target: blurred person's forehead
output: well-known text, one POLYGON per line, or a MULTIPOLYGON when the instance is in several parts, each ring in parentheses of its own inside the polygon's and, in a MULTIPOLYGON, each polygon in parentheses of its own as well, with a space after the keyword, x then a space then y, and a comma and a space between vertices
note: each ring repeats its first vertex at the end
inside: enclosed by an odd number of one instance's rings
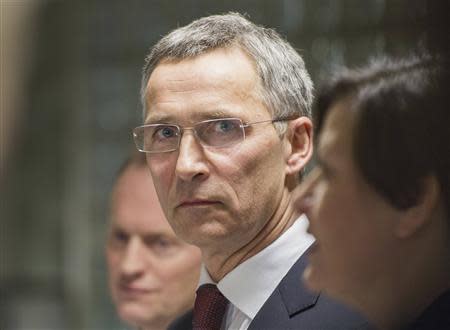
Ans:
POLYGON ((160 205, 148 168, 144 165, 135 166, 131 164, 120 176, 117 181, 113 191, 111 205, 111 222, 116 226, 143 232, 151 232, 172 233, 171 228, 166 220, 160 205))
POLYGON ((323 156, 338 158, 345 154, 346 155, 352 146, 353 133, 355 121, 355 116, 352 112, 347 110, 348 104, 348 100, 340 100, 331 104, 331 105, 324 119, 324 125, 317 138, 318 139, 317 152, 319 158, 325 157, 323 156))

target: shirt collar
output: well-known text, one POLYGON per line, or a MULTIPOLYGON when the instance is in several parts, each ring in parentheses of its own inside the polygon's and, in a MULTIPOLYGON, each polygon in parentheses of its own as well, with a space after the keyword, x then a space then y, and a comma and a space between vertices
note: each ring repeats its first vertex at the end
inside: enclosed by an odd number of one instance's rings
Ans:
MULTIPOLYGON (((217 284, 218 288, 227 299, 237 308, 253 320, 257 313, 293 265, 313 242, 313 237, 306 232, 308 221, 306 216, 302 215, 289 229, 267 247, 254 256, 245 261, 230 272, 217 284)), ((214 283, 203 264, 202 266, 199 285, 207 283, 214 283)))

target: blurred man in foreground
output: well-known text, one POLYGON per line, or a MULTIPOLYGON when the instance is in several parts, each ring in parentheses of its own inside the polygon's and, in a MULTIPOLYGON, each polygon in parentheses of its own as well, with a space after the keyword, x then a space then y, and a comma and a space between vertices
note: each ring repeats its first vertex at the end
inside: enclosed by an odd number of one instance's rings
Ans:
POLYGON ((316 151, 317 166, 305 181, 298 193, 297 208, 306 213, 310 221, 309 231, 317 240, 309 253, 310 262, 304 274, 305 283, 314 290, 322 290, 361 310, 380 329, 450 329, 450 117, 448 97, 448 76, 443 76, 441 63, 429 57, 404 60, 380 60, 363 69, 344 72, 319 93, 315 110, 318 143, 316 151))
POLYGON ((192 307, 194 300, 195 288, 198 280, 201 256, 198 249, 179 240, 175 235, 165 218, 158 201, 151 177, 142 154, 138 154, 132 157, 121 169, 112 193, 110 226, 106 248, 106 253, 109 271, 109 281, 111 294, 120 318, 129 324, 140 329, 166 329, 169 323, 176 317, 192 307))

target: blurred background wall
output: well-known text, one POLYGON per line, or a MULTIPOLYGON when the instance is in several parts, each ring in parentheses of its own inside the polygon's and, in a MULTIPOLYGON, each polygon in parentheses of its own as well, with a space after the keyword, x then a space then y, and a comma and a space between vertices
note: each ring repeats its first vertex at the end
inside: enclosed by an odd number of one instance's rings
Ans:
POLYGON ((142 121, 139 99, 140 74, 146 52, 164 33, 202 16, 230 11, 246 12, 253 21, 276 29, 299 49, 315 82, 326 78, 334 67, 341 64, 356 65, 364 63, 368 57, 383 53, 402 55, 415 46, 422 37, 425 6, 421 0, 252 0, 230 1, 182 0, 178 1, 94 0, 1 0, 1 71, 0 280, 0 329, 118 329, 122 327, 116 317, 108 297, 103 251, 109 194, 114 176, 121 162, 132 148, 131 129, 142 121))

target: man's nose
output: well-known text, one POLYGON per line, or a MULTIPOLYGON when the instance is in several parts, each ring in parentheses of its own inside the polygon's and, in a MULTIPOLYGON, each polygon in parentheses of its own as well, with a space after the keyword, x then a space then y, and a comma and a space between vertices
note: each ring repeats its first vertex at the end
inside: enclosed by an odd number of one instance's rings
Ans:
POLYGON ((145 271, 145 262, 146 262, 143 243, 136 237, 132 237, 128 243, 122 260, 121 267, 121 271, 124 276, 135 276, 141 274, 145 271))
POLYGON ((176 166, 176 174, 182 181, 191 181, 195 179, 201 179, 206 178, 209 174, 209 170, 203 147, 193 131, 191 130, 185 130, 181 138, 176 166))

